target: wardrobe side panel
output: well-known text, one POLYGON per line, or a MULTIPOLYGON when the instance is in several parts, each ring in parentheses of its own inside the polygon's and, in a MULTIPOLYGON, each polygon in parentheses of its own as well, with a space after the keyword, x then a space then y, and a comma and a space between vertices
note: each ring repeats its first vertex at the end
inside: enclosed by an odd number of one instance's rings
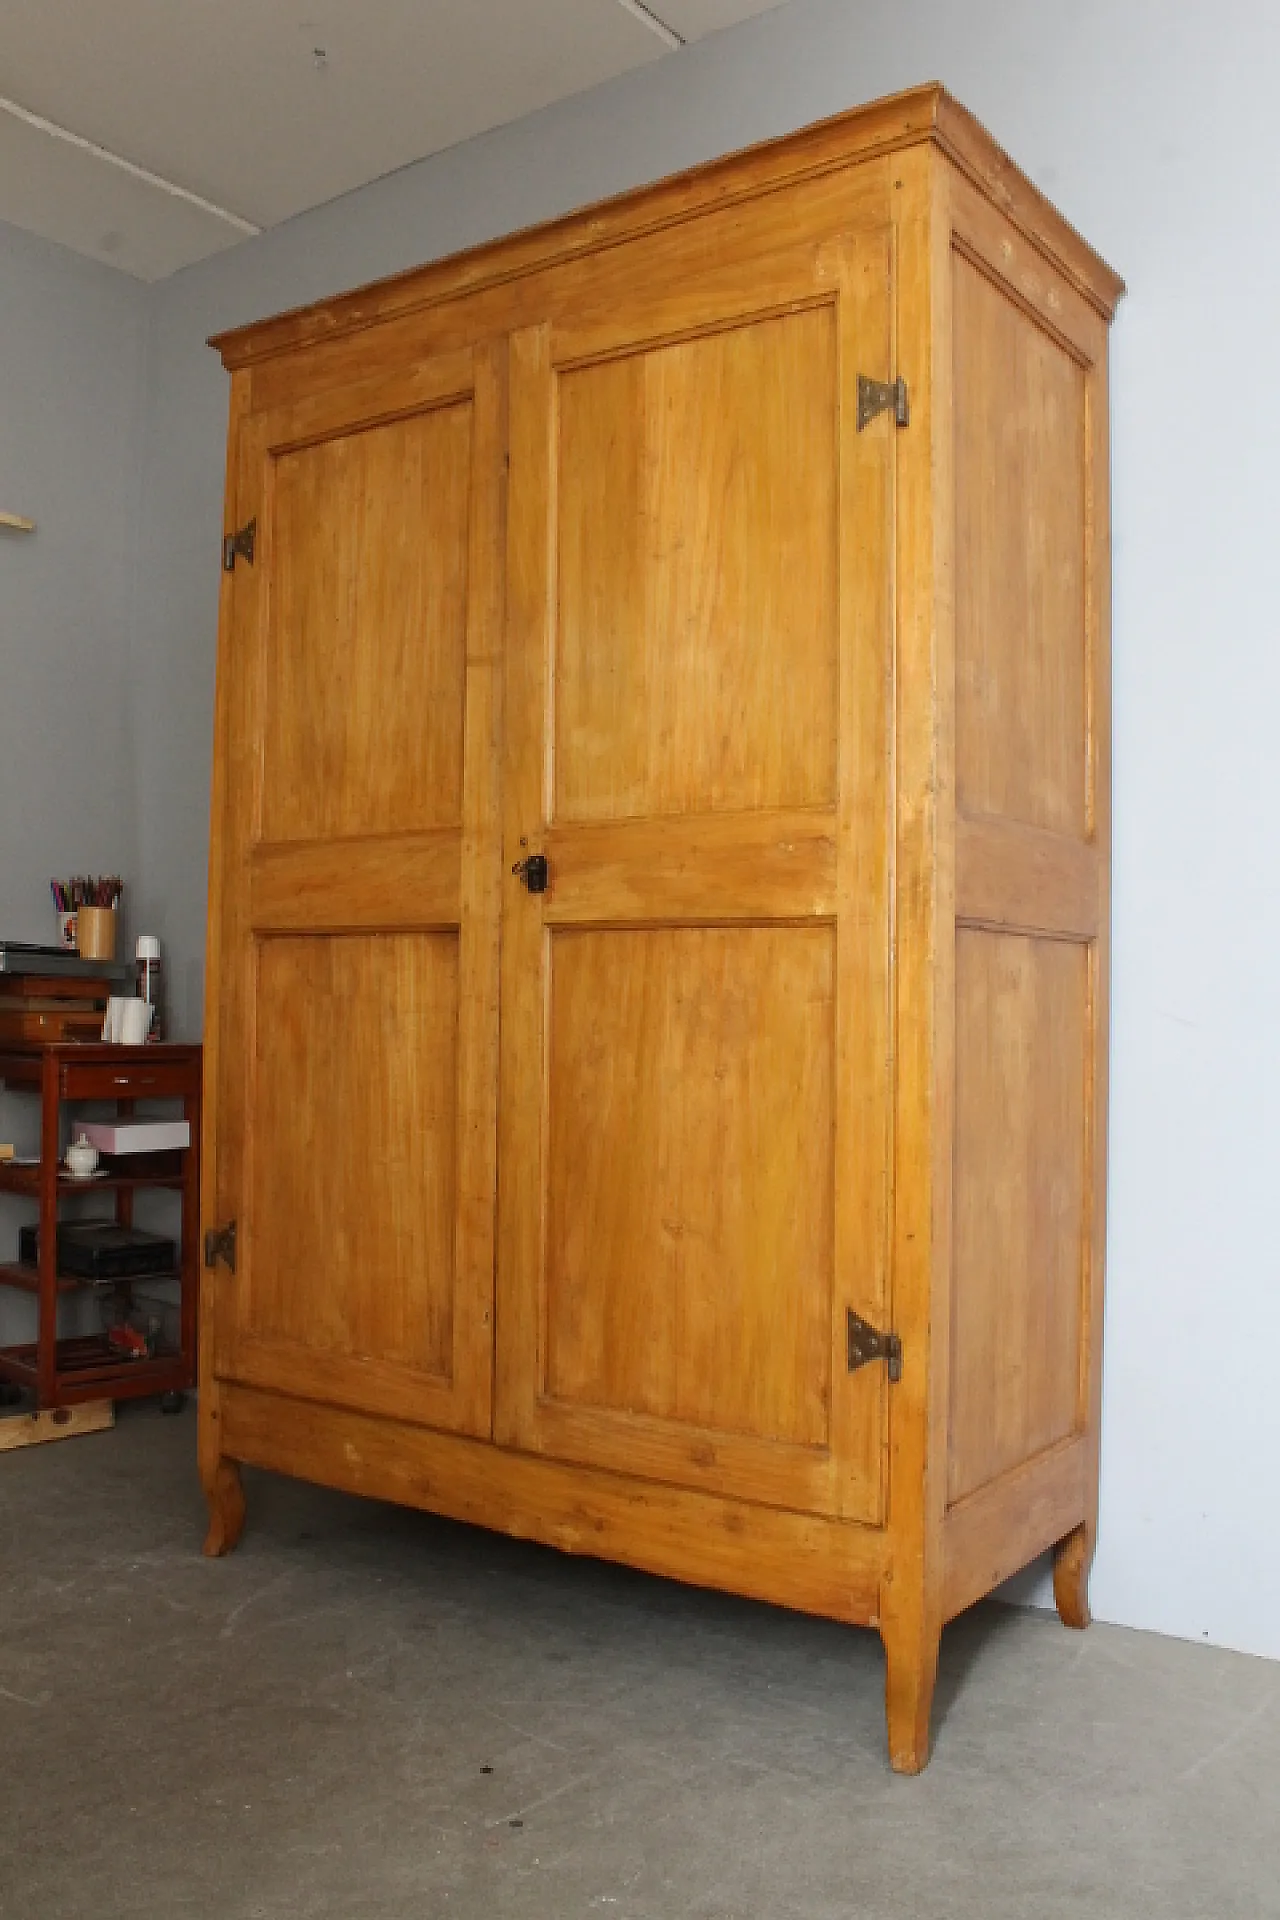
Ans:
MULTIPOLYGON (((1105 409, 1105 325, 988 203, 963 186, 954 195, 951 271, 954 404, 956 875, 955 1129, 947 1500, 953 1506, 1085 1432, 1092 1421, 1091 1308, 1099 1170, 1097 1085, 1102 1048, 1105 855, 1098 838, 1100 675, 1106 667, 1093 582, 1105 544, 1105 474, 1099 486, 1097 412, 1105 409)), ((1026 1540, 1027 1558, 1049 1540, 1026 1540)))

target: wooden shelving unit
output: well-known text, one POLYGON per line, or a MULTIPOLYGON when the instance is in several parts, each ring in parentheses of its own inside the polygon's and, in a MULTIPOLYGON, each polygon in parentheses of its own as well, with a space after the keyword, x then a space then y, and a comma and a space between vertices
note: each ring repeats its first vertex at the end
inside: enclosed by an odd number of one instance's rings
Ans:
POLYGON ((201 1048, 188 1045, 119 1046, 102 1043, 57 1042, 0 1048, 0 1079, 10 1090, 30 1092, 41 1100, 40 1165, 0 1164, 0 1190, 35 1200, 39 1210, 39 1260, 35 1267, 12 1261, 0 1264, 0 1285, 35 1295, 38 1307, 37 1339, 0 1348, 0 1378, 31 1392, 40 1411, 85 1403, 185 1391, 194 1384, 197 1317, 201 1048), (148 1189, 169 1189, 180 1193, 182 1209, 178 1268, 101 1284, 56 1270, 57 1226, 61 1202, 71 1194, 110 1196, 114 1221, 131 1226, 135 1194, 148 1189), (179 1102, 190 1129, 190 1146, 175 1152, 147 1155, 88 1180, 76 1180, 60 1166, 64 1108, 79 1102, 112 1103, 120 1118, 133 1114, 139 1101, 179 1102), (120 1356, 109 1347, 104 1334, 57 1337, 58 1300, 78 1292, 129 1293, 133 1287, 175 1280, 180 1284, 177 1345, 136 1360, 120 1356))

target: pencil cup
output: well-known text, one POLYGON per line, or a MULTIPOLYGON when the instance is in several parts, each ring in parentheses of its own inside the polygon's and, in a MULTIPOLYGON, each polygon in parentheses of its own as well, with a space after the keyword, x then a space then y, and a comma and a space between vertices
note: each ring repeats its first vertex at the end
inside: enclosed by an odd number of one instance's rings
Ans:
POLYGON ((77 917, 77 943, 81 958, 113 960, 116 952, 116 927, 117 915, 115 909, 80 906, 77 917))

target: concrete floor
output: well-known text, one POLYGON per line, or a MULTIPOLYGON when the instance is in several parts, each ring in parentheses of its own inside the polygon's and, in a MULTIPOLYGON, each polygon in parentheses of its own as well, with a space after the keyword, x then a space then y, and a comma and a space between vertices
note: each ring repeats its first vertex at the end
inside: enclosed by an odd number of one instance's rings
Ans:
POLYGON ((1052 1619, 990 1606, 956 1624, 944 1639, 934 1762, 919 1780, 895 1779, 884 1758, 881 1652, 876 1637, 521 1545, 451 1524, 254 1474, 245 1542, 227 1562, 203 1562, 192 1413, 168 1421, 148 1406, 123 1411, 116 1432, 0 1456, 0 1911, 7 1919, 400 1920, 608 1917, 612 1920, 1077 1920, 1261 1920, 1280 1915, 1280 1666, 1109 1627, 1071 1636, 1052 1619))

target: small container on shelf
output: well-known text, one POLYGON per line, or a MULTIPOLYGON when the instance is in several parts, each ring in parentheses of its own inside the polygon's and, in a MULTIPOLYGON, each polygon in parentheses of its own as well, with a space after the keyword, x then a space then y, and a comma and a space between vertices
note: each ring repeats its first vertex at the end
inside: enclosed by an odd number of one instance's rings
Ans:
POLYGON ((150 1042, 162 1042, 165 1037, 165 1018, 162 956, 158 936, 143 934, 138 936, 136 943, 136 996, 151 1007, 152 1014, 148 1038, 150 1042))
POLYGON ((66 1167, 72 1176, 78 1179, 86 1179, 92 1176, 98 1167, 99 1155, 97 1147, 91 1143, 81 1130, 78 1137, 67 1149, 65 1156, 66 1167))
POLYGON ((114 907, 80 906, 77 915, 77 946, 81 958, 111 961, 115 958, 117 931, 117 915, 114 907))

